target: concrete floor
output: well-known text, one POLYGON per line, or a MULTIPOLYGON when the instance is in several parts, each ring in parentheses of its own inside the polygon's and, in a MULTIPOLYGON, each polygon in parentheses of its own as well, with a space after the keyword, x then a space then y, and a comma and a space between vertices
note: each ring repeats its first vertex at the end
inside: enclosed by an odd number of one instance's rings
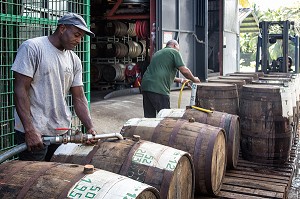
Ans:
MULTIPOLYGON (((94 123, 96 129, 98 133, 119 133, 124 124, 130 119, 135 118, 144 118, 142 100, 142 94, 133 94, 125 96, 117 97, 112 98, 104 100, 103 98, 109 91, 92 91, 91 98, 91 116, 94 123)), ((190 103, 191 89, 186 89, 182 91, 181 104, 181 108, 185 108, 190 103)), ((178 108, 179 90, 175 91, 172 91, 170 95, 171 104, 171 108, 178 108)))

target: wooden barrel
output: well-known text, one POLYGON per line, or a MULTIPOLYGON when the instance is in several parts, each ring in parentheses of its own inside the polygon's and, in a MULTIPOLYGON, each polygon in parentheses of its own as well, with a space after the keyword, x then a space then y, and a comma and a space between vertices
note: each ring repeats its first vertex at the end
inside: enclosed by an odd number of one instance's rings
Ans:
POLYGON ((163 109, 157 114, 157 118, 170 118, 190 120, 195 120, 195 122, 206 124, 213 126, 219 127, 225 130, 227 143, 226 145, 227 151, 227 169, 236 168, 239 155, 240 145, 240 125, 239 116, 226 113, 222 112, 215 111, 212 113, 207 113, 193 109, 163 109))
POLYGON ((289 85, 289 81, 285 81, 281 80, 282 81, 278 80, 256 80, 251 82, 253 83, 251 84, 267 84, 272 85, 283 86, 288 87, 289 85))
POLYGON ((221 83, 232 84, 236 84, 237 86, 238 94, 239 96, 243 87, 243 85, 246 85, 246 81, 241 79, 242 80, 230 79, 208 79, 208 82, 221 83))
POLYGON ((97 43, 91 43, 90 46, 90 56, 91 58, 95 58, 98 57, 99 53, 98 52, 97 43))
MULTIPOLYGON (((90 26, 90 30, 96 35, 94 36, 98 36, 101 32, 102 29, 103 31, 103 27, 100 27, 102 26, 98 23, 91 23, 90 26)), ((90 1, 92 2, 94 0, 90 1)))
POLYGON ((103 74, 102 69, 107 66, 105 66, 105 65, 97 63, 92 62, 90 66, 90 81, 92 85, 100 81, 101 81, 102 77, 102 72, 103 74))
POLYGON ((188 199, 193 198, 194 190, 194 170, 192 160, 190 154, 186 152, 166 146, 146 141, 134 141, 130 139, 120 140, 113 140, 115 139, 102 142, 99 142, 97 146, 86 146, 70 143, 59 147, 54 154, 51 161, 72 163, 79 164, 84 164, 88 163, 93 165, 98 168, 122 175, 147 184, 156 188, 159 190, 161 198, 170 199, 188 199))
POLYGON ((225 76, 228 76, 243 77, 252 77, 254 81, 255 80, 258 80, 259 78, 258 74, 254 73, 242 73, 244 74, 240 73, 230 73, 225 76))
POLYGON ((142 50, 141 44, 140 46, 137 42, 129 40, 129 41, 126 42, 126 44, 128 47, 128 56, 131 58, 135 58, 139 56, 142 52, 143 48, 142 50))
POLYGON ((128 23, 128 27, 127 34, 131 37, 135 37, 136 35, 136 24, 134 23, 128 23))
MULTIPOLYGON (((233 72, 236 74, 257 74, 258 77, 260 77, 264 76, 264 73, 262 72, 243 72, 239 71, 237 72, 233 72)), ((255 76, 256 76, 257 75, 255 75, 255 76)))
POLYGON ((96 169, 89 174, 84 172, 84 166, 70 164, 66 164, 50 162, 20 161, 15 161, 4 162, 0 166, 0 197, 3 198, 60 198, 81 198, 116 199, 135 198, 139 199, 143 198, 158 199, 160 198, 158 191, 155 188, 145 184, 117 174, 102 170, 96 169))
POLYGON ((90 48, 90 52, 92 60, 94 59, 101 58, 106 58, 107 56, 108 51, 107 50, 107 43, 103 42, 102 42, 94 41, 96 42, 92 42, 90 48))
POLYGON ((292 73, 288 73, 276 72, 269 72, 269 74, 266 74, 263 76, 268 77, 291 77, 294 75, 292 73))
POLYGON ((122 128, 121 133, 128 137, 135 135, 139 135, 143 139, 189 152, 193 156, 193 160, 195 167, 195 174, 196 184, 195 189, 196 193, 199 193, 213 195, 217 195, 220 190, 225 172, 226 166, 226 140, 225 133, 223 129, 206 124, 195 122, 189 122, 185 120, 178 120, 170 118, 134 118, 127 121, 122 128))
POLYGON ((269 80, 284 81, 291 81, 291 77, 260 77, 259 80, 269 80))
POLYGON ((122 58, 128 55, 128 46, 123 43, 119 42, 116 42, 112 43, 110 42, 106 44, 105 53, 108 56, 106 57, 111 57, 122 58))
POLYGON ((195 105, 202 108, 214 110, 222 112, 230 113, 231 114, 238 115, 239 111, 239 99, 236 85, 227 84, 223 83, 214 83, 210 82, 212 83, 200 83, 194 84, 197 86, 196 90, 196 94, 195 105))
POLYGON ((271 85, 245 85, 243 88, 240 100, 240 104, 241 136, 241 148, 243 157, 250 161, 271 164, 280 164, 285 162, 288 160, 291 147, 292 135, 291 121, 290 119, 293 113, 291 102, 291 94, 289 91, 285 91, 283 87, 271 85))
POLYGON ((141 46, 142 52, 141 50, 141 55, 146 55, 147 49, 147 45, 146 40, 141 40, 139 42, 138 40, 138 44, 141 46))
POLYGON ((115 64, 113 65, 106 65, 106 67, 103 67, 102 72, 104 80, 109 81, 107 82, 118 81, 124 81, 125 79, 125 69, 126 69, 125 65, 121 64, 115 64))
MULTIPOLYGON (((295 90, 296 96, 297 116, 298 120, 297 123, 299 126, 298 122, 299 124, 300 116, 300 86, 299 88, 300 82, 300 75, 298 74, 293 74, 292 77, 294 81, 295 90)), ((297 133, 298 134, 300 132, 297 132, 297 133)), ((296 129, 298 130, 298 128, 296 129)))
POLYGON ((239 80, 245 80, 246 82, 246 84, 252 84, 250 83, 254 80, 253 77, 238 76, 221 76, 217 77, 220 79, 224 79, 239 80))
POLYGON ((262 77, 261 76, 260 81, 263 81, 272 82, 273 85, 275 85, 274 80, 280 86, 286 87, 285 90, 289 89, 291 93, 291 99, 293 110, 293 118, 294 126, 293 124, 294 129, 293 132, 294 138, 296 135, 298 130, 299 116, 300 111, 299 102, 299 95, 300 97, 299 88, 299 76, 291 76, 289 77, 262 77))
POLYGON ((128 31, 128 26, 124 23, 120 21, 108 21, 105 26, 104 30, 108 36, 115 36, 119 37, 126 36, 128 31))
POLYGON ((291 93, 291 99, 290 97, 291 104, 293 111, 293 116, 291 116, 292 119, 294 123, 293 126, 293 137, 295 138, 297 133, 299 120, 299 95, 297 89, 299 84, 294 84, 293 82, 284 80, 277 80, 273 79, 271 80, 257 80, 252 82, 252 84, 261 84, 276 85, 281 87, 285 87, 285 89, 290 91, 291 93))

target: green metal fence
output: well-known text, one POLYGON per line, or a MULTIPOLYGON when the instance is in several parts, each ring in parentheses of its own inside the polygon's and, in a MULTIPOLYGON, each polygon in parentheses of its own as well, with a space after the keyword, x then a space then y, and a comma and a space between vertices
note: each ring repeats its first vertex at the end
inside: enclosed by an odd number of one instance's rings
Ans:
MULTIPOLYGON (((57 19, 68 12, 74 12, 80 14, 86 21, 89 26, 90 22, 90 0, 5 0, 0 2, 0 86, 0 152, 13 147, 15 144, 13 140, 14 136, 14 121, 13 78, 13 74, 10 69, 19 46, 22 42, 30 38, 41 36, 50 35, 56 28, 57 19)), ((82 61, 83 69, 83 73, 84 89, 89 103, 90 101, 90 77, 89 73, 90 63, 90 56, 89 52, 90 46, 90 38, 86 35, 85 37, 80 45, 76 47, 75 51, 82 61)), ((73 113, 72 126, 74 128, 81 128, 82 126, 73 109, 71 96, 68 96, 67 101, 70 108, 73 113)))

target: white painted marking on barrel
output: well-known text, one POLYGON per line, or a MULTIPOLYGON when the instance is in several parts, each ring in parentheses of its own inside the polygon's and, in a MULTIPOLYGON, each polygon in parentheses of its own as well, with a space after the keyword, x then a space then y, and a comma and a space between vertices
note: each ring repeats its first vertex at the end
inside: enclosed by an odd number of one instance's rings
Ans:
POLYGON ((175 170, 177 164, 179 160, 185 153, 185 152, 180 150, 150 142, 143 142, 140 146, 136 151, 132 158, 132 162, 133 162, 144 165, 150 166, 154 166, 158 168, 172 171, 175 170))
POLYGON ((127 177, 116 174, 103 170, 96 170, 93 174, 89 174, 85 176, 81 179, 69 190, 68 194, 68 198, 86 198, 109 199, 125 199, 123 198, 131 199, 136 198, 144 190, 151 187, 151 186, 145 184, 134 180, 127 177))

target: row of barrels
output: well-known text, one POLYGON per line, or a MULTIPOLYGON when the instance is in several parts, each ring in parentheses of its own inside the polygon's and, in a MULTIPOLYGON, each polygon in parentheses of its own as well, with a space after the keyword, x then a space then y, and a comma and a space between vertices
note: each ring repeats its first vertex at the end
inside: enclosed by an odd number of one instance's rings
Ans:
POLYGON ((90 70, 91 72, 91 84, 93 84, 102 81, 102 80, 108 82, 120 81, 124 81, 126 77, 125 76, 126 65, 120 63, 114 64, 105 64, 93 63, 92 61, 90 70))
POLYGON ((111 36, 119 37, 123 37, 127 36, 132 37, 136 37, 140 39, 148 39, 149 37, 149 22, 146 20, 137 20, 133 22, 126 22, 115 20, 113 21, 109 21, 104 24, 105 23, 92 23, 91 26, 91 31, 95 33, 96 36, 108 36, 113 37, 111 36))
MULTIPOLYGON (((285 132, 290 136, 282 135, 287 126, 283 125, 282 117, 283 104, 290 104, 282 101, 283 87, 264 85, 258 89, 253 85, 244 85, 238 99, 239 101, 248 100, 253 110, 246 110, 252 113, 246 116, 240 114, 243 107, 239 106, 239 114, 232 114, 215 110, 211 114, 192 109, 165 109, 158 113, 158 118, 133 118, 127 121, 122 128, 121 133, 127 138, 123 140, 103 140, 95 146, 86 146, 75 144, 69 144, 60 146, 50 161, 66 163, 73 163, 71 167, 81 167, 77 165, 91 164, 100 169, 125 177, 144 183, 145 190, 138 193, 127 191, 125 196, 121 194, 121 188, 110 188, 120 197, 114 196, 114 198, 137 198, 138 194, 142 192, 149 194, 149 198, 193 198, 193 193, 204 195, 217 195, 221 187, 226 169, 235 168, 239 154, 240 138, 245 141, 247 135, 243 134, 244 126, 247 122, 243 119, 252 116, 249 122, 256 121, 252 126, 258 129, 263 128, 265 137, 255 134, 250 134, 251 147, 257 148, 257 143, 262 142, 267 151, 259 147, 255 155, 259 153, 271 155, 267 157, 251 157, 256 161, 266 160, 267 163, 279 163, 285 158, 286 148, 289 148, 291 136, 290 131, 285 132), (259 123, 261 118, 266 122, 265 126, 259 123), (268 114, 264 115, 266 106, 268 114), (256 137, 261 140, 255 142, 256 137), (251 90, 244 89, 249 86, 251 90), (263 140, 267 138, 268 144, 263 140), (144 140, 136 139, 140 137, 144 140), (258 108, 260 112, 256 113, 258 108), (272 128, 276 129, 274 133, 272 128)), ((95 198, 102 193, 91 192, 102 188, 97 183, 90 185, 89 182, 101 177, 93 177, 88 175, 84 178, 76 173, 76 178, 66 179, 59 177, 65 182, 76 182, 68 185, 64 184, 62 190, 57 190, 59 196, 74 196, 94 194, 95 198)), ((52 176, 48 169, 56 166, 42 166, 47 169, 35 168, 36 173, 30 171, 31 176, 20 188, 22 194, 28 194, 31 187, 46 180, 40 179, 40 175, 47 173, 48 186, 51 182, 52 176)), ((5 180, 16 179, 19 174, 11 165, 5 166, 0 165, 1 173, 9 173, 5 180)), ((196 102, 200 97, 199 92, 196 92, 196 102)), ((123 183, 123 188, 131 187, 123 183)), ((197 87, 201 85, 206 83, 199 83, 197 87)), ((58 176, 68 175, 65 173, 58 176)), ((139 195, 142 198, 147 196, 139 195)), ((244 146, 242 141, 242 151, 244 146)))
POLYGON ((176 118, 168 114, 169 109, 164 109, 158 114, 158 118, 133 118, 127 121, 123 126, 120 133, 125 137, 125 140, 112 140, 101 142, 95 147, 85 146, 73 144, 62 145, 55 153, 51 161, 78 164, 88 163, 93 165, 97 168, 103 169, 115 173, 120 174, 155 187, 159 191, 161 198, 191 198, 195 195, 207 195, 216 196, 219 192, 221 188, 226 169, 232 169, 236 167, 239 153, 239 143, 240 133, 238 116, 216 111, 210 115, 193 109, 181 109, 175 110, 176 118), (133 138, 141 138, 137 140, 133 138))
POLYGON ((95 169, 90 165, 83 166, 75 164, 71 164, 52 162, 22 161, 14 160, 0 164, 0 198, 33 198, 37 199, 48 198, 62 199, 67 198, 84 198, 107 199, 133 199, 135 198, 140 199, 144 198, 155 199, 159 199, 161 198, 157 189, 149 185, 137 181, 130 178, 100 169, 95 169))
POLYGON ((194 193, 198 195, 209 195, 214 196, 218 194, 221 188, 226 169, 233 169, 236 165, 240 146, 234 142, 239 139, 239 117, 216 111, 209 115, 193 109, 178 109, 169 114, 170 109, 164 109, 158 114, 158 118, 133 118, 127 121, 120 131, 125 136, 123 140, 113 139, 101 140, 96 146, 89 146, 71 143, 62 145, 55 151, 54 155, 49 163, 18 161, 7 162, 0 165, 0 177, 6 175, 0 180, 5 189, 0 190, 0 195, 5 196, 12 194, 16 196, 35 196, 40 199, 43 194, 51 194, 55 198, 77 198, 81 196, 97 198, 125 198, 144 198, 189 199, 194 197, 194 193), (96 168, 93 173, 83 175, 81 165, 91 164, 96 168), (103 197, 108 189, 112 191, 107 192, 107 197, 103 197), (12 186, 15 190, 9 190, 12 186))
POLYGON ((90 76, 90 80, 92 85, 102 81, 111 82, 116 82, 114 81, 120 82, 126 80, 128 84, 129 83, 133 83, 132 82, 130 78, 132 77, 135 78, 140 75, 140 68, 141 62, 135 63, 130 63, 125 65, 120 63, 114 64, 104 64, 96 63, 92 62, 91 65, 90 71, 91 75, 90 76))
POLYGON ((283 73, 264 74, 260 73, 234 73, 216 79, 212 79, 207 82, 194 85, 194 90, 192 95, 196 106, 208 109, 212 109, 237 115, 239 115, 241 122, 241 149, 243 157, 250 161, 271 164, 282 164, 288 160, 292 143, 297 133, 299 118, 299 104, 300 92, 296 85, 299 85, 299 76, 283 73))
POLYGON ((145 56, 146 54, 146 42, 145 40, 135 41, 130 40, 124 43, 120 42, 93 42, 91 43, 90 52, 91 58, 110 58, 114 57, 119 58, 129 57, 132 58, 136 58, 139 56, 145 56))

